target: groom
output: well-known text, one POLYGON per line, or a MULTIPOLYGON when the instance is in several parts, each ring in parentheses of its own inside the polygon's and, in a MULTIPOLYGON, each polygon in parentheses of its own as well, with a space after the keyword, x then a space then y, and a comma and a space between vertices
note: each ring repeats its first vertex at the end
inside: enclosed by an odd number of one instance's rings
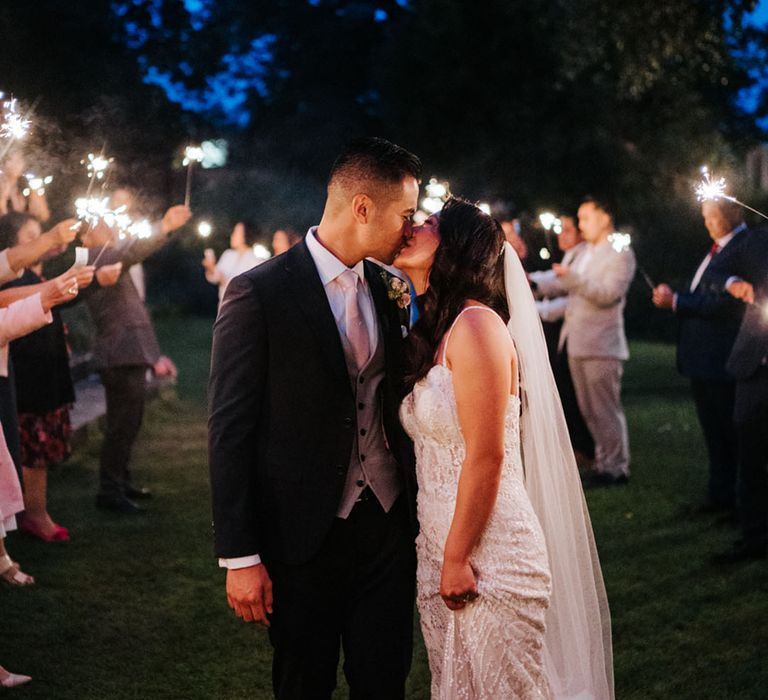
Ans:
POLYGON ((352 141, 332 166, 323 218, 299 246, 236 278, 229 284, 214 330, 210 387, 209 448, 216 552, 227 571, 226 598, 238 617, 267 624, 273 649, 273 687, 276 698, 330 698, 335 686, 341 642, 351 698, 402 699, 412 653, 412 616, 415 579, 415 482, 411 444, 398 422, 399 389, 408 312, 390 276, 366 257, 390 263, 408 238, 417 203, 421 165, 418 157, 381 138, 365 138, 352 141))

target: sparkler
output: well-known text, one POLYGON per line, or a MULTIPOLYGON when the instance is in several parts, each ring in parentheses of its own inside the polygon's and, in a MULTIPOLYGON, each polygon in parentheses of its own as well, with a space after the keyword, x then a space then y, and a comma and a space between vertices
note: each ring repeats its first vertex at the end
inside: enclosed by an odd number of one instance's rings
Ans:
POLYGON ((110 157, 108 158, 104 156, 104 148, 101 152, 98 156, 93 153, 89 153, 85 159, 81 160, 81 164, 86 165, 88 176, 91 180, 103 181, 110 165, 114 162, 114 158, 110 157))
POLYGON ((28 197, 33 191, 39 196, 45 195, 45 187, 53 181, 53 176, 39 177, 31 173, 26 173, 27 186, 22 192, 25 197, 28 197))
POLYGON ((545 238, 547 249, 549 254, 546 258, 541 255, 542 259, 548 260, 554 252, 553 247, 553 242, 551 237, 552 233, 558 236, 562 233, 562 219, 550 212, 544 212, 539 217, 540 222, 545 231, 545 238))
POLYGON ((201 146, 187 146, 184 153, 185 155, 182 164, 187 167, 187 173, 184 205, 189 207, 191 198, 192 176, 194 164, 202 162, 205 156, 205 152, 201 146))
POLYGON ((253 247, 253 252, 256 257, 261 260, 266 260, 270 258, 271 254, 269 250, 262 244, 255 244, 253 247))
POLYGON ((0 125, 0 138, 15 140, 22 140, 28 132, 32 122, 26 116, 19 113, 17 107, 19 102, 14 97, 2 104, 5 111, 2 122, 0 125))
MULTIPOLYGON (((618 253, 622 253, 631 249, 631 235, 626 233, 615 232, 608 236, 608 239, 613 249, 618 253)), ((637 269, 650 289, 654 291, 656 286, 651 278, 642 266, 638 264, 637 269)))
POLYGON ((198 226, 198 234, 203 238, 209 238, 213 230, 212 226, 209 222, 205 221, 201 221, 198 226))
POLYGON ((445 202, 449 196, 449 186, 447 182, 439 182, 434 176, 425 187, 427 196, 421 201, 421 208, 429 215, 435 214, 443 208, 445 202))
POLYGON ((742 202, 732 195, 728 195, 725 191, 727 184, 724 177, 720 177, 715 179, 711 174, 708 167, 705 165, 701 167, 702 181, 695 188, 698 202, 713 201, 723 199, 730 201, 768 220, 768 215, 742 202))

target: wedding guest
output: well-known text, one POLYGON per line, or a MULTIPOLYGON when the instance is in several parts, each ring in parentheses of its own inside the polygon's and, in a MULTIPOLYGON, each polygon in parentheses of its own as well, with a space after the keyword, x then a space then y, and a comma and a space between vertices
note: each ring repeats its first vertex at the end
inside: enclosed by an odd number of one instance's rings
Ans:
POLYGON ((741 520, 742 538, 729 550, 715 557, 715 563, 725 564, 766 558, 768 545, 768 429, 768 310, 768 231, 753 230, 743 234, 746 239, 729 267, 726 288, 730 294, 746 303, 743 321, 725 368, 736 380, 734 417, 739 451, 739 508, 741 520))
POLYGON ((301 241, 303 237, 297 232, 290 228, 276 230, 273 234, 272 241, 273 254, 276 256, 282 254, 301 241))
MULTIPOLYGON (((4 249, 0 247, 0 280, 7 281, 21 276, 25 268, 36 263, 45 256, 61 250, 74 239, 76 232, 74 227, 77 222, 73 218, 59 223, 54 228, 38 237, 36 240, 4 249)), ((13 366, 8 357, 8 347, 3 345, 0 349, 0 422, 3 426, 6 442, 19 476, 21 479, 21 463, 15 389, 13 378, 13 366)), ((8 306, 13 302, 39 291, 33 288, 23 290, 11 289, 0 291, 0 308, 8 306)))
MULTIPOLYGON (((68 530, 54 522, 47 510, 47 476, 49 467, 66 460, 71 452, 69 442, 71 431, 69 408, 75 398, 69 367, 69 355, 66 343, 64 324, 57 306, 52 312, 53 322, 12 342, 10 346, 10 357, 14 370, 15 378, 12 389, 16 396, 20 445, 20 460, 23 474, 25 513, 19 529, 48 542, 69 540, 68 530)), ((0 218, 0 246, 22 244, 34 241, 42 234, 39 222, 29 214, 15 212, 0 218)), ((21 278, 9 283, 12 287, 26 287, 44 282, 41 262, 24 270, 21 278)), ((116 283, 120 270, 120 264, 101 268, 96 275, 98 284, 88 287, 87 294, 97 287, 116 283)), ((65 306, 81 300, 80 296, 65 306)))
MULTIPOLYGON (((110 204, 113 209, 124 207, 126 212, 134 221, 143 219, 144 218, 138 209, 136 193, 129 187, 121 186, 113 190, 110 199, 110 204)), ((140 261, 129 268, 129 274, 141 300, 146 300, 146 280, 143 265, 140 261)))
POLYGON ((726 370, 726 362, 733 348, 744 314, 744 305, 724 291, 720 279, 728 270, 748 237, 741 207, 726 200, 707 201, 702 204, 702 217, 712 242, 710 250, 700 263, 689 285, 674 291, 668 284, 659 284, 653 292, 653 303, 659 308, 672 311, 678 319, 677 363, 679 372, 690 379, 691 390, 708 452, 708 481, 706 499, 700 512, 731 512, 736 506, 736 491, 738 456, 736 430, 733 420, 735 396, 735 381, 726 370))
POLYGON ((505 235, 506 240, 510 243, 520 259, 525 264, 529 253, 527 245, 520 232, 520 223, 519 219, 501 221, 502 229, 505 235))
POLYGON ((145 396, 146 372, 151 368, 157 376, 174 375, 175 369, 170 361, 162 357, 147 307, 142 301, 127 271, 130 266, 142 261, 165 245, 171 232, 183 226, 191 216, 189 208, 181 205, 169 208, 161 221, 153 224, 153 235, 147 239, 116 242, 112 231, 104 223, 89 229, 80 237, 89 250, 90 260, 94 262, 99 255, 101 264, 123 263, 123 271, 115 285, 100 289, 86 300, 96 328, 93 353, 106 393, 106 430, 100 456, 99 487, 96 499, 97 507, 124 514, 134 514, 143 511, 135 500, 151 497, 149 490, 133 483, 129 467, 132 448, 142 424, 145 396))
POLYGON ((29 212, 42 222, 46 222, 50 217, 50 212, 45 194, 32 191, 25 197, 21 184, 26 168, 26 161, 20 149, 12 149, 0 164, 0 215, 13 211, 22 212, 29 212))
MULTIPOLYGON (((529 272, 528 276, 537 299, 536 304, 542 322, 551 364, 561 400, 573 448, 580 468, 590 468, 594 455, 594 442, 580 410, 568 364, 567 348, 560 348, 559 340, 562 329, 569 297, 565 289, 561 286, 554 270, 529 272)), ((561 216, 562 230, 557 240, 559 250, 563 253, 562 264, 567 265, 573 264, 579 254, 584 252, 587 245, 584 241, 574 216, 561 216)))
POLYGON ((570 265, 555 264, 553 268, 562 287, 569 295, 559 346, 567 349, 568 362, 579 407, 595 443, 595 456, 592 475, 586 480, 588 486, 609 486, 627 483, 629 479, 629 446, 627 426, 620 395, 624 361, 629 357, 623 315, 627 291, 634 275, 636 264, 632 249, 614 249, 610 238, 615 229, 611 208, 603 201, 588 197, 580 206, 578 212, 579 227, 587 244, 582 252, 570 265))
MULTIPOLYGON (((9 342, 30 332, 52 321, 51 310, 53 306, 69 301, 76 296, 79 290, 76 273, 69 271, 50 282, 37 286, 35 293, 14 302, 7 307, 0 309, 0 346, 6 349, 9 342)), ((17 471, 6 445, 4 436, 0 430, 0 580, 12 586, 26 586, 34 583, 34 579, 22 571, 19 565, 10 558, 5 546, 5 534, 17 528, 16 517, 23 509, 23 498, 17 471)), ((0 256, 0 281, 11 279, 13 275, 11 268, 5 265, 5 258, 0 256)))
POLYGON ((263 261, 254 254, 253 248, 259 237, 260 233, 259 228, 249 221, 240 221, 235 224, 230 236, 230 248, 223 252, 217 263, 212 250, 207 248, 202 263, 204 268, 207 281, 218 285, 220 302, 222 300, 228 284, 236 276, 251 269, 263 261))

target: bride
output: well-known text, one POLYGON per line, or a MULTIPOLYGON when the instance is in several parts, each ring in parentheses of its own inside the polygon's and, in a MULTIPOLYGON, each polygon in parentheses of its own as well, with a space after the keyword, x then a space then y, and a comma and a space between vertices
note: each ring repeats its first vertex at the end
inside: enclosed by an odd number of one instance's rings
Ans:
POLYGON ((414 440, 417 460, 419 522, 417 600, 432 676, 432 697, 447 700, 456 698, 601 700, 614 698, 609 613, 589 519, 561 407, 548 361, 543 334, 523 268, 496 221, 468 202, 452 198, 440 213, 418 228, 394 264, 410 276, 420 300, 420 316, 411 333, 407 395, 401 408, 401 422, 414 440))

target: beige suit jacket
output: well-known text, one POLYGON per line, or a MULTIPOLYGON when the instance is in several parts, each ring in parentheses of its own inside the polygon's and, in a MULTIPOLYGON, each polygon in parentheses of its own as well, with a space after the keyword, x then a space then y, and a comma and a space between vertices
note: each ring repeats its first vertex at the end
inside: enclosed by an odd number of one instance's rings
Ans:
POLYGON ((622 360, 628 360, 629 354, 624 327, 624 310, 627 291, 635 273, 636 265, 634 254, 631 249, 616 251, 608 240, 592 247, 592 256, 584 269, 578 272, 580 257, 587 253, 589 244, 583 243, 576 247, 569 272, 557 280, 569 297, 560 342, 561 348, 567 340, 567 351, 570 358, 610 358, 622 360))

